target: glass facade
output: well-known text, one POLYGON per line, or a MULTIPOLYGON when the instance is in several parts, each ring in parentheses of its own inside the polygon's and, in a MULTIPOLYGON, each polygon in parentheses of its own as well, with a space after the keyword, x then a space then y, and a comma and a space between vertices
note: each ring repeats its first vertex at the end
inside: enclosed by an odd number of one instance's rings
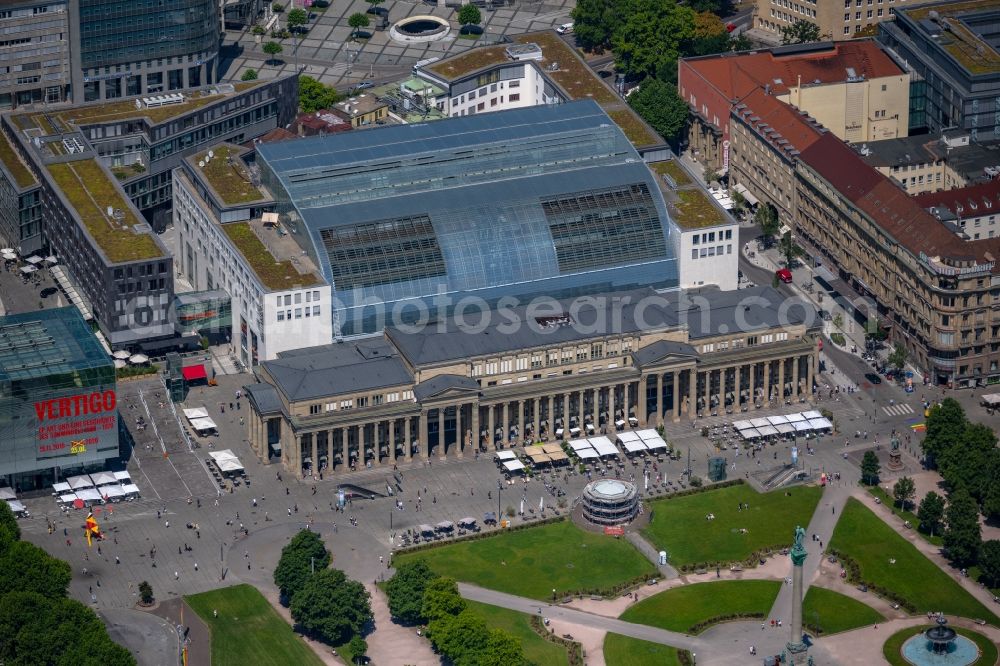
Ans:
POLYGON ((184 56, 199 53, 214 53, 217 49, 220 33, 219 3, 207 0, 79 0, 81 65, 84 69, 184 56))
POLYGON ((102 465, 105 460, 119 456, 115 367, 112 360, 74 306, 16 315, 0 318, 0 432, 5 433, 0 445, 0 475, 6 483, 24 490, 41 487, 72 470, 102 465))
POLYGON ((331 282, 339 307, 334 327, 344 334, 365 333, 418 317, 417 299, 424 309, 434 312, 440 295, 475 295, 491 303, 504 296, 550 295, 559 297, 644 286, 668 289, 677 285, 676 237, 660 192, 647 167, 616 125, 592 102, 578 102, 442 120, 433 123, 382 128, 257 147, 262 179, 276 198, 282 219, 331 282))

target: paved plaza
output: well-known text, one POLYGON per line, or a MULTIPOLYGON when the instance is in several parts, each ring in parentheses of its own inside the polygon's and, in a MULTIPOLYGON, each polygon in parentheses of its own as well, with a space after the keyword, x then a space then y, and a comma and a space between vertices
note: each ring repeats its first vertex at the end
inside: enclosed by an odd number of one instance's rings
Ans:
POLYGON ((551 28, 570 21, 569 15, 576 0, 549 0, 545 3, 520 0, 508 7, 499 7, 492 11, 482 10, 484 34, 475 41, 458 36, 457 8, 405 0, 388 0, 380 6, 388 9, 390 25, 410 16, 433 15, 449 21, 453 29, 449 37, 440 41, 404 44, 391 39, 388 31, 375 31, 374 24, 366 30, 373 35, 365 41, 352 41, 348 18, 355 13, 363 13, 371 6, 363 0, 334 0, 326 10, 315 10, 319 15, 306 35, 282 40, 284 51, 274 62, 261 49, 270 39, 269 35, 255 36, 248 32, 230 32, 226 35, 222 78, 238 79, 248 67, 257 70, 261 79, 272 78, 296 72, 296 62, 303 73, 343 90, 364 79, 382 81, 393 80, 407 74, 417 62, 430 58, 451 56, 476 46, 501 42, 504 36, 551 28))

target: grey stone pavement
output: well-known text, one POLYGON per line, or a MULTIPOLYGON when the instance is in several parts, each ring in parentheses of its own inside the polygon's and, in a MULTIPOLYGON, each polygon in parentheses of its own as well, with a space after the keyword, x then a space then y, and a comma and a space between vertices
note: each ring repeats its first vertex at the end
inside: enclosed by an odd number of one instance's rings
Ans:
POLYGON ((285 51, 273 62, 262 51, 263 44, 272 39, 267 35, 257 37, 248 32, 228 32, 225 39, 227 57, 224 56, 222 77, 237 80, 247 68, 257 69, 260 79, 273 78, 296 72, 296 62, 303 73, 342 89, 370 77, 378 81, 394 80, 407 74, 415 63, 428 58, 454 55, 475 46, 496 43, 504 36, 554 27, 569 21, 569 14, 575 5, 575 0, 522 1, 493 11, 482 10, 484 34, 477 40, 459 38, 456 9, 406 0, 387 0, 382 6, 389 10, 390 25, 413 15, 433 15, 449 21, 453 29, 449 37, 440 41, 412 44, 399 43, 389 38, 389 31, 376 31, 373 24, 367 30, 373 36, 365 42, 352 41, 348 18, 355 13, 364 13, 370 5, 362 0, 334 0, 326 10, 311 9, 319 14, 308 34, 299 41, 297 37, 281 40, 285 51))

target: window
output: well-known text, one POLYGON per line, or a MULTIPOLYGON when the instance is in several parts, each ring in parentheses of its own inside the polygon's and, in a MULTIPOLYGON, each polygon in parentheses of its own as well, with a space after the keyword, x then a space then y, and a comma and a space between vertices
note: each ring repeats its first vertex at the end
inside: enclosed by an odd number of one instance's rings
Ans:
POLYGON ((315 303, 316 302, 320 300, 320 291, 315 289, 312 293, 312 299, 315 303))
POLYGON ((357 405, 359 408, 363 408, 368 406, 368 398, 366 397, 359 397, 357 400, 357 405))
POLYGON ((698 259, 698 249, 692 249, 691 253, 692 255, 691 257, 694 261, 694 259, 698 259))
POLYGON ((315 415, 320 414, 322 408, 322 404, 313 404, 309 406, 309 415, 315 415))
POLYGON ((313 306, 312 311, 313 316, 320 316, 320 306, 313 306))
POLYGON ((302 294, 300 293, 295 293, 294 296, 294 303, 299 305, 302 301, 302 294))
POLYGON ((497 374, 498 370, 498 363, 495 361, 490 361, 485 364, 485 371, 487 375, 492 375, 497 374))
POLYGON ((512 102, 518 102, 520 99, 520 93, 516 93, 514 94, 509 95, 509 101, 512 102))
POLYGON ((295 315, 295 319, 299 319, 302 318, 302 309, 297 307, 294 311, 295 315))
POLYGON ((284 305, 287 306, 291 305, 291 295, 286 294, 285 296, 284 294, 284 305))
POLYGON ((285 312, 283 311, 278 311, 277 314, 277 321, 284 321, 285 319, 285 312))
POLYGON ((507 359, 500 362, 500 373, 510 373, 513 369, 513 363, 511 359, 507 359))

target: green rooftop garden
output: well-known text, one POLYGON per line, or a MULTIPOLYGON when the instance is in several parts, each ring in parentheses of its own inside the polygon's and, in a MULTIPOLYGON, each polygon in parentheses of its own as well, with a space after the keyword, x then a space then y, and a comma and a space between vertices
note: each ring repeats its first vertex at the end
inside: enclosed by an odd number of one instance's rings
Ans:
MULTIPOLYGON (((229 146, 221 146, 213 150, 214 157, 206 163, 205 167, 196 167, 212 187, 226 205, 235 205, 260 200, 265 198, 262 192, 253 185, 241 159, 238 150, 229 146)), ((193 161, 197 165, 207 157, 207 151, 196 156, 193 161)))
POLYGON ((542 50, 543 54, 542 67, 553 61, 559 64, 559 70, 545 72, 550 77, 574 100, 591 98, 601 105, 621 103, 620 98, 611 91, 594 73, 578 55, 553 32, 546 31, 522 35, 515 39, 520 43, 536 43, 542 50))
POLYGON ((224 231, 258 276, 265 287, 272 290, 283 290, 298 287, 307 287, 320 283, 315 274, 301 274, 289 260, 277 261, 260 239, 256 235, 248 223, 241 222, 221 225, 224 231))
POLYGON ((913 20, 920 21, 928 18, 931 10, 936 11, 942 19, 950 18, 950 32, 943 32, 937 42, 944 49, 972 74, 982 74, 1000 71, 1000 57, 991 46, 971 31, 957 19, 957 15, 983 10, 994 10, 997 5, 996 0, 970 0, 961 2, 927 5, 902 10, 913 20), (977 52, 980 45, 984 47, 983 53, 977 52))
POLYGON ((659 175, 665 174, 672 178, 678 187, 689 185, 693 182, 687 172, 672 159, 667 161, 653 163, 649 165, 652 170, 659 175))
POLYGON ((491 47, 474 48, 461 55, 434 64, 428 67, 429 70, 447 78, 452 79, 463 76, 482 68, 508 61, 505 51, 506 47, 502 46, 495 46, 491 47))
POLYGON ((722 224, 726 221, 720 209, 699 189, 686 189, 676 191, 678 199, 673 205, 676 212, 674 219, 679 225, 685 228, 697 228, 714 226, 722 224))
POLYGON ((156 124, 223 99, 223 94, 188 98, 182 103, 147 109, 137 109, 134 100, 96 104, 54 112, 30 114, 31 122, 43 130, 47 134, 52 134, 58 131, 45 115, 60 122, 66 130, 75 125, 113 122, 125 119, 145 117, 156 124))
POLYGON ((642 146, 654 144, 658 142, 656 137, 630 108, 622 107, 623 108, 612 110, 606 110, 610 118, 621 128, 628 139, 634 146, 642 146))
POLYGON ((13 146, 6 135, 0 131, 0 160, 15 179, 16 183, 19 187, 27 187, 33 185, 37 182, 34 176, 31 172, 21 160, 13 146))
POLYGON ((75 162, 48 165, 47 168, 58 187, 83 222, 88 232, 110 261, 114 263, 151 259, 164 256, 151 235, 133 233, 131 228, 142 222, 132 211, 121 192, 95 160, 83 160, 75 162), (109 220, 105 212, 108 205, 122 211, 122 220, 109 220))

